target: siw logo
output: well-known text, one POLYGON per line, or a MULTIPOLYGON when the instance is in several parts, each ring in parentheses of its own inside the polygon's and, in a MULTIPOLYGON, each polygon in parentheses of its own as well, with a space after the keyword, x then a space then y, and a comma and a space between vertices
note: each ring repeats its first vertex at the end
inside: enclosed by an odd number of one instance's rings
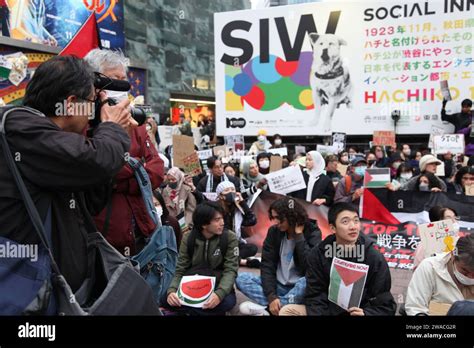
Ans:
POLYGON ((246 124, 246 120, 243 118, 226 118, 226 128, 244 128, 246 124))

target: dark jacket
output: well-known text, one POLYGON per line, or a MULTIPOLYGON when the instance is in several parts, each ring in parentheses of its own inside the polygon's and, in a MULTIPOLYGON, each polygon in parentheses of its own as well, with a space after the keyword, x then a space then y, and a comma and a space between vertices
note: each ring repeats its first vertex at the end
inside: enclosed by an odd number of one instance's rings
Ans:
POLYGON ((442 108, 441 113, 441 117, 442 121, 448 122, 454 125, 455 129, 455 133, 464 134, 465 138, 465 149, 464 153, 467 155, 474 155, 474 137, 470 137, 471 130, 468 128, 472 123, 474 115, 474 111, 471 111, 470 114, 459 113, 453 114, 446 114, 445 108, 442 108))
MULTIPOLYGON (((84 280, 87 269, 87 233, 96 232, 91 215, 101 210, 106 203, 106 195, 103 190, 124 164, 124 153, 129 150, 130 140, 127 134, 119 125, 109 122, 101 123, 95 130, 91 139, 82 135, 64 131, 39 112, 15 111, 7 117, 6 126, 7 139, 14 157, 16 153, 21 154, 21 160, 16 163, 42 219, 44 220, 49 206, 52 206, 52 236, 53 252, 58 265, 73 291, 77 290, 84 280)), ((39 244, 39 239, 34 229, 1 151, 0 152, 0 235, 20 243, 29 244, 39 244)))
MULTIPOLYGON (((104 236, 119 252, 124 253, 127 247, 129 252, 128 256, 136 254, 135 245, 135 232, 147 237, 154 231, 156 226, 148 214, 145 205, 135 174, 130 166, 127 164, 121 168, 120 172, 116 175, 114 188, 111 200, 111 210, 108 229, 104 236)), ((159 187, 163 180, 164 176, 164 166, 163 161, 159 156, 148 135, 144 125, 134 129, 131 138, 131 145, 129 151, 130 156, 139 160, 143 163, 151 181, 152 189, 159 187)), ((103 231, 108 209, 106 206, 94 219, 99 231, 103 231)))
MULTIPOLYGON (((286 238, 287 233, 280 231, 275 224, 269 229, 263 244, 261 267, 261 276, 263 291, 269 303, 278 298, 277 293, 277 269, 280 259, 280 249, 283 238, 286 238)), ((306 269, 306 257, 310 249, 317 245, 321 242, 321 231, 313 224, 308 221, 305 225, 303 233, 296 238, 296 243, 294 253, 294 263, 300 273, 305 275, 306 269)))
MULTIPOLYGON (((335 189, 331 179, 327 175, 321 174, 319 178, 315 183, 312 190, 310 204, 316 199, 326 199, 326 206, 331 206, 334 200, 335 193, 335 189)), ((299 198, 306 201, 307 188, 294 192, 288 195, 297 198, 299 198)), ((308 186, 310 176, 303 170, 303 175, 306 185, 308 186)))
MULTIPOLYGON (((361 234, 356 244, 364 245, 364 260, 361 262, 356 258, 352 259, 348 258, 344 260, 369 265, 368 273, 361 301, 360 308, 364 310, 365 315, 394 315, 396 310, 396 304, 390 292, 391 286, 391 275, 386 261, 383 255, 373 247, 373 242, 369 240, 361 234)), ((311 250, 308 256, 308 262, 306 276, 307 281, 305 297, 306 310, 308 315, 349 315, 347 311, 328 300, 328 293, 330 281, 330 274, 333 258, 325 256, 326 250, 326 246, 332 246, 336 239, 335 235, 330 235, 317 247, 311 250)))
MULTIPOLYGON (((201 179, 196 187, 197 190, 203 193, 205 193, 206 192, 207 182, 209 175, 207 175, 201 179)), ((231 176, 227 175, 228 180, 233 183, 235 187, 237 192, 240 192, 241 188, 240 187, 240 180, 233 176, 231 176)), ((223 181, 223 176, 218 178, 214 177, 213 184, 211 190, 211 192, 216 192, 216 189, 219 183, 223 181)))

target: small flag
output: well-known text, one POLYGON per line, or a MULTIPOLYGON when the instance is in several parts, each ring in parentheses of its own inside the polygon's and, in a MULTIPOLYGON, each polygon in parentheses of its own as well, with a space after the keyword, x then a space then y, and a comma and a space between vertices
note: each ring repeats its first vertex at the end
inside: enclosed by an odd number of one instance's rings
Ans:
POLYGON ((99 33, 95 16, 95 12, 92 12, 91 14, 75 35, 59 54, 61 56, 72 55, 76 56, 80 58, 84 58, 90 51, 96 48, 101 48, 99 33))
POLYGON ((350 262, 337 258, 333 258, 330 274, 330 282, 328 300, 347 310, 352 307, 359 307, 361 300, 366 280, 369 267, 368 265, 350 262))
POLYGON ((390 168, 376 168, 374 169, 367 169, 364 178, 364 186, 370 188, 381 188, 385 187, 386 184, 391 182, 390 173, 390 168))

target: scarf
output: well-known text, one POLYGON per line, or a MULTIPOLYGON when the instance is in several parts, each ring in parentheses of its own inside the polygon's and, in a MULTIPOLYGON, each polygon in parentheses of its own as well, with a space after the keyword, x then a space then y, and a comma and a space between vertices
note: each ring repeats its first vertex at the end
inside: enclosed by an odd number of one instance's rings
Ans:
MULTIPOLYGON (((208 176, 206 187, 206 192, 214 192, 212 191, 213 187, 213 180, 214 176, 211 171, 211 173, 208 176)), ((230 181, 226 175, 225 172, 221 178, 221 182, 224 181, 230 181)))
POLYGON ((311 203, 313 189, 315 184, 323 173, 325 167, 325 163, 324 159, 320 153, 316 151, 310 151, 307 155, 309 155, 313 161, 313 166, 310 171, 307 167, 306 171, 309 176, 307 191, 306 196, 306 201, 311 203))
POLYGON ((250 166, 254 164, 258 166, 256 161, 255 160, 251 160, 243 163, 243 168, 242 170, 244 179, 251 185, 252 184, 256 184, 264 178, 264 177, 260 172, 256 177, 252 177, 249 172, 249 170, 250 166))

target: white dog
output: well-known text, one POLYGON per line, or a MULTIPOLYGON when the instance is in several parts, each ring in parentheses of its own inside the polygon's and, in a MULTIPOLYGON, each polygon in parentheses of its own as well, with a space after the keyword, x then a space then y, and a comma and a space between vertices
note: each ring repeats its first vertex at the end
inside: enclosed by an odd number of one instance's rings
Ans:
POLYGON ((315 122, 317 129, 325 133, 330 132, 332 119, 335 110, 339 105, 344 104, 349 108, 351 105, 351 98, 352 86, 348 69, 343 64, 340 54, 340 45, 347 45, 344 40, 333 34, 326 34, 320 35, 316 33, 309 34, 313 50, 313 61, 311 69, 310 81, 315 111, 315 122), (325 105, 324 113, 322 109, 323 105, 325 105))

